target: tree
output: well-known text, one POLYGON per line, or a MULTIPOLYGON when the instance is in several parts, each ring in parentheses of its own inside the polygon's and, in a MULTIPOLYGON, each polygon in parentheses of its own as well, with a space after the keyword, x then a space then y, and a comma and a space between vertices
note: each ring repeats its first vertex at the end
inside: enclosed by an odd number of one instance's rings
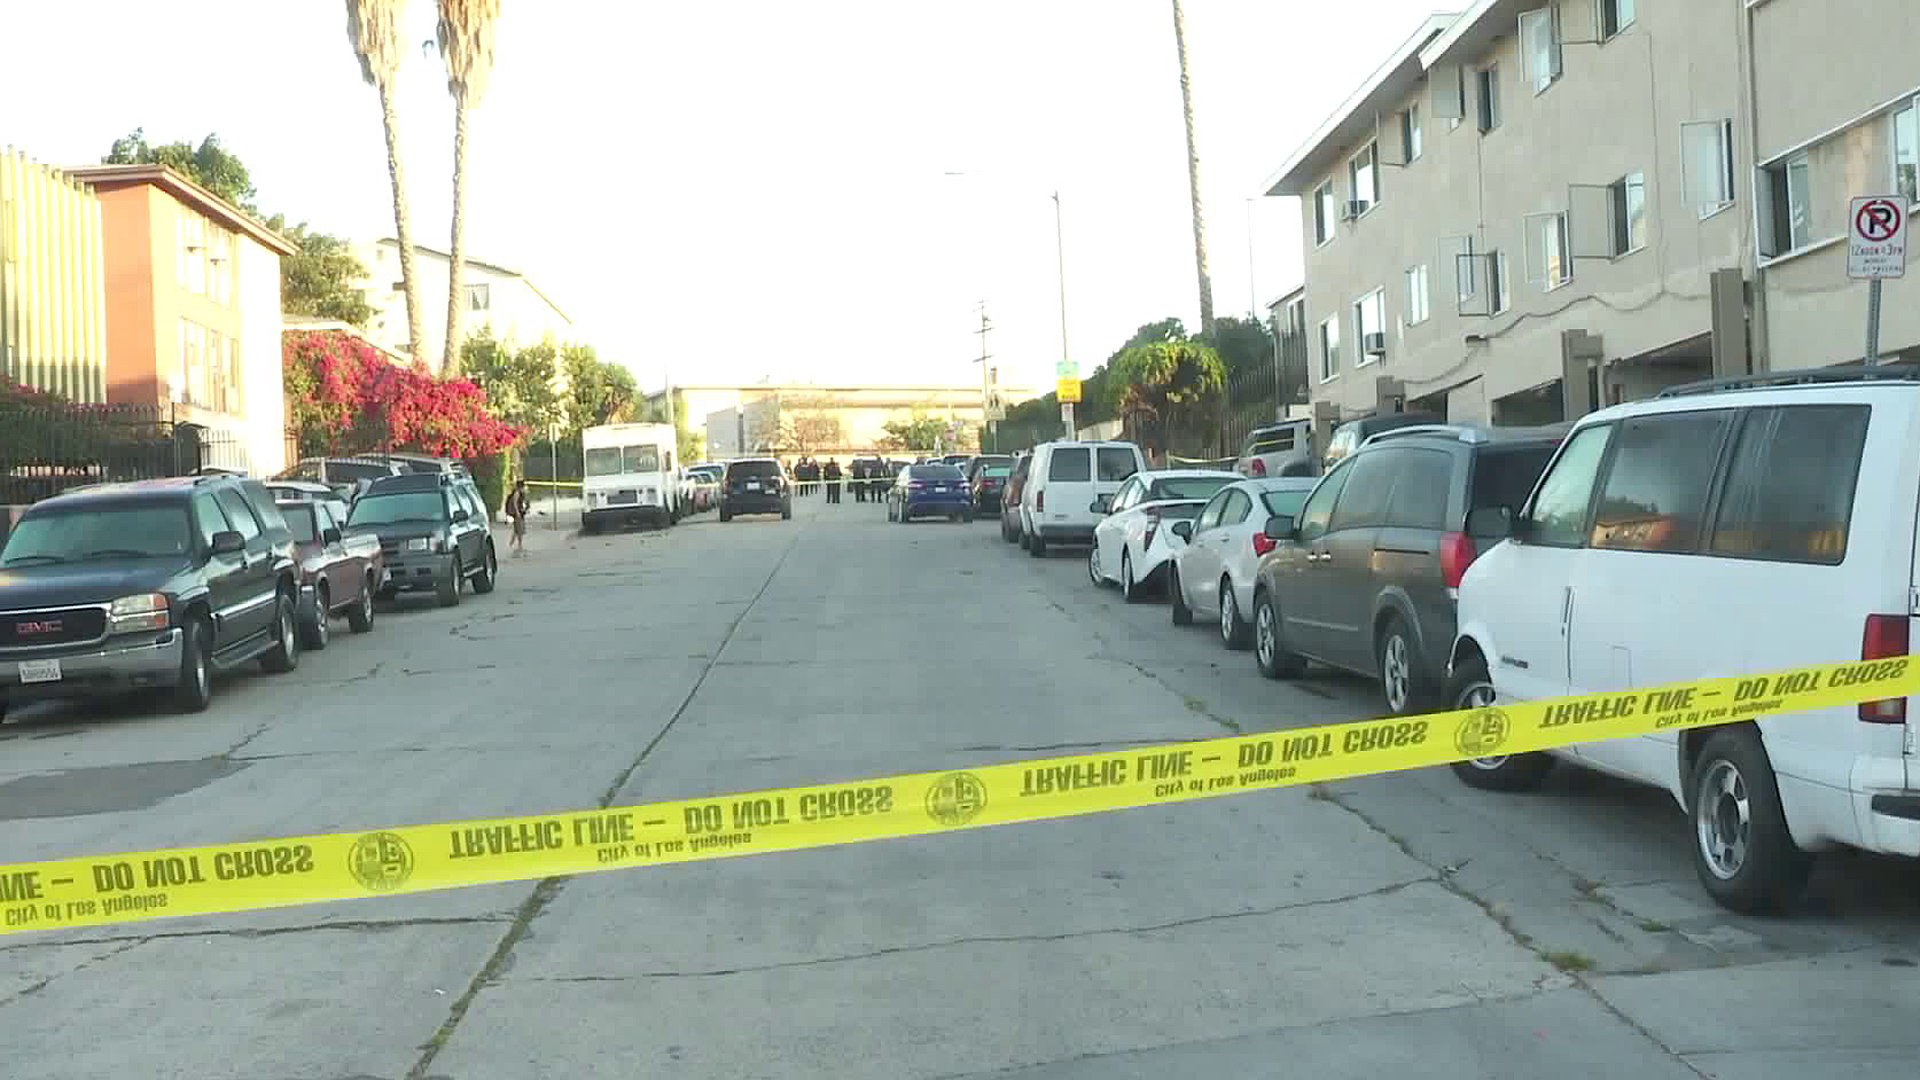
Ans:
POLYGON ((1214 328, 1214 310, 1205 239, 1194 116, 1183 9, 1180 0, 1172 0, 1174 26, 1179 65, 1179 72, 1187 153, 1192 228, 1194 237, 1202 336, 1210 336, 1214 328))
POLYGON ((921 409, 914 409, 908 421, 891 421, 881 424, 885 435, 880 441, 883 449, 925 452, 935 450, 939 439, 946 433, 946 422, 939 418, 928 415, 921 409))
POLYGON ((569 436, 577 438, 580 432, 589 427, 627 421, 638 397, 637 385, 631 372, 622 365, 600 360, 591 345, 576 344, 563 347, 559 355, 560 368, 565 372, 568 389, 562 405, 563 419, 569 436))
POLYGON ((804 454, 809 454, 825 449, 837 448, 844 443, 843 425, 840 418, 827 411, 817 409, 812 411, 783 415, 780 424, 780 447, 804 454))
POLYGON ((417 360, 420 355, 422 329, 409 207, 406 197, 396 104, 398 67, 408 50, 402 39, 404 0, 346 0, 349 38, 367 84, 374 87, 378 93, 386 144, 408 326, 408 354, 417 360))
POLYGON ((1216 348, 1196 339, 1187 338, 1134 345, 1125 350, 1113 365, 1115 405, 1123 420, 1145 446, 1164 453, 1180 446, 1204 444, 1221 401, 1225 371, 1216 348))
POLYGON ((375 313, 357 284, 368 274, 366 268, 352 253, 346 242, 332 235, 310 231, 306 222, 288 226, 283 215, 277 214, 265 223, 297 248, 296 254, 281 259, 282 311, 287 314, 344 321, 362 328, 375 313))
POLYGON ((463 291, 464 235, 464 193, 469 109, 477 107, 483 97, 493 68, 495 27, 500 13, 500 0, 440 0, 436 40, 447 70, 449 91, 454 100, 455 119, 454 158, 447 329, 444 353, 450 365, 456 362, 465 302, 463 291))
POLYGON ((283 335, 283 374, 291 408, 289 422, 303 455, 413 450, 470 461, 499 452, 524 438, 525 429, 504 422, 491 411, 485 391, 467 379, 437 380, 419 369, 398 368, 366 341, 341 331, 289 331, 283 335))
POLYGON ((1272 331, 1268 324, 1256 318, 1218 317, 1210 340, 1219 353, 1229 380, 1244 378, 1254 373, 1266 373, 1268 383, 1273 382, 1271 373, 1275 355, 1272 331))
POLYGON ((180 171, 208 190, 248 212, 258 214, 254 199, 257 193, 246 166, 220 143, 218 134, 208 133, 197 147, 183 140, 154 147, 146 141, 143 128, 136 127, 130 134, 115 141, 108 155, 101 160, 106 164, 161 164, 180 171))
POLYGON ((554 346, 544 342, 515 350, 495 338, 490 329, 484 328, 464 342, 460 368, 467 378, 484 390, 497 415, 509 423, 541 433, 562 420, 561 402, 554 388, 558 354, 554 346))

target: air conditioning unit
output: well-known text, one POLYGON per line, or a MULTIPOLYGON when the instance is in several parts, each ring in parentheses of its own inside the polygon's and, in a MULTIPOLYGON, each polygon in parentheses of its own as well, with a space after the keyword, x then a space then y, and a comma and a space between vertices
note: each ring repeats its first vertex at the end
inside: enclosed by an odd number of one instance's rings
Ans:
POLYGON ((1377 332, 1365 334, 1362 339, 1362 348, 1365 355, 1384 356, 1386 352, 1386 334, 1377 332))
POLYGON ((1342 220, 1347 221, 1355 220, 1369 208, 1370 204, 1367 200, 1349 200, 1346 205, 1342 220))

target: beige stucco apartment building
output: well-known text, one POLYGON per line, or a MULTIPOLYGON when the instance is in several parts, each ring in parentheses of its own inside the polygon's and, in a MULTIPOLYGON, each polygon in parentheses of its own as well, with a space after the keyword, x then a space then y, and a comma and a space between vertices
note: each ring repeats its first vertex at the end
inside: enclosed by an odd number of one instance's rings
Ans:
MULTIPOLYGON (((1456 420, 1539 423, 1711 375, 1859 360, 1864 351, 1865 287, 1846 281, 1841 233, 1848 197, 1913 187, 1912 99, 1920 85, 1920 4, 1895 0, 1480 0, 1459 14, 1434 15, 1391 50, 1387 60, 1269 179, 1265 193, 1301 198, 1311 394, 1343 417, 1399 407, 1435 409, 1456 420), (1852 42, 1863 25, 1879 27, 1864 48, 1852 42)), ((1888 286, 1882 352, 1916 356, 1920 327, 1912 285, 1888 286)))

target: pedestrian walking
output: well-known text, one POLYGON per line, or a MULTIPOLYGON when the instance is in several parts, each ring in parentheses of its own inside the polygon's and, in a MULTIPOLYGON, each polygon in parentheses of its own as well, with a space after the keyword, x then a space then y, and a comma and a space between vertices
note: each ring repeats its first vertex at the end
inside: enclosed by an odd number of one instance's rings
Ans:
POLYGON ((505 510, 512 524, 511 546, 514 558, 525 555, 524 543, 526 520, 530 510, 529 500, 526 491, 526 481, 521 479, 516 481, 514 489, 507 498, 505 510))
POLYGON ((836 504, 841 503, 841 468, 835 458, 829 458, 822 471, 825 480, 826 502, 836 504))

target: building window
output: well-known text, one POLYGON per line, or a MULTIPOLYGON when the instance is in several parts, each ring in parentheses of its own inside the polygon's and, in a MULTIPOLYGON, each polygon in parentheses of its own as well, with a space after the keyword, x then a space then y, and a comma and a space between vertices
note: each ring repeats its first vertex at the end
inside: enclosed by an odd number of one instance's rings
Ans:
POLYGON ((1721 119, 1681 124, 1683 180, 1686 201, 1696 206, 1700 217, 1708 217, 1734 202, 1732 120, 1721 119))
POLYGON ((474 284, 465 286, 468 311, 486 311, 490 309, 490 290, 488 284, 474 284))
POLYGON ((1372 208, 1379 200, 1377 153, 1377 144, 1371 143, 1361 153, 1350 159, 1348 167, 1350 200, 1349 214, 1356 217, 1372 208))
POLYGON ((1544 291, 1551 291, 1571 281, 1567 214, 1557 212, 1526 216, 1523 224, 1526 241, 1526 271, 1529 282, 1540 284, 1544 291))
POLYGON ((1920 98, 1893 113, 1892 121, 1893 173, 1894 190, 1903 195, 1910 204, 1920 203, 1920 98))
POLYGON ((1353 303, 1353 317, 1356 334, 1357 352, 1356 367, 1370 364, 1385 354, 1384 313, 1384 290, 1377 289, 1353 303))
POLYGON ((1422 264, 1405 270, 1407 325, 1417 325, 1424 322, 1430 317, 1429 276, 1428 265, 1422 264))
POLYGON ((1811 207, 1809 197, 1810 174, 1808 156, 1804 151, 1765 169, 1765 183, 1771 207, 1768 217, 1765 256, 1777 256, 1798 250, 1811 242, 1811 207))
POLYGON ((1634 171, 1608 186, 1608 201, 1611 214, 1611 252, 1617 257, 1639 250, 1646 245, 1648 230, 1644 173, 1634 171))
POLYGON ((1286 326, 1289 332, 1296 334, 1304 334, 1306 326, 1304 299, 1296 299, 1288 304, 1286 308, 1286 326))
POLYGON ((1562 55, 1557 5, 1550 4, 1520 14, 1518 27, 1524 79, 1533 86, 1536 94, 1545 91, 1560 76, 1562 55))
POLYGON ((1316 190, 1314 196, 1315 239, 1317 245, 1324 245, 1333 238, 1336 217, 1332 181, 1327 181, 1316 190))
POLYGON ((221 306, 230 306, 233 301, 233 285, 235 269, 235 235, 217 226, 211 229, 208 261, 209 297, 221 306))
POLYGON ((1612 37, 1632 24, 1636 17, 1636 0, 1598 0, 1600 23, 1600 35, 1603 39, 1612 37))
POLYGON ((1402 150, 1403 162, 1410 163, 1420 158, 1423 151, 1423 136, 1419 106, 1414 104, 1400 114, 1402 150))
POLYGON ((1505 251, 1496 251, 1488 256, 1491 270, 1489 286, 1490 292, 1489 301, 1492 314, 1497 315, 1506 311, 1510 305, 1510 281, 1508 259, 1505 251))
POLYGON ((1476 72, 1475 76, 1477 93, 1479 131, 1484 134, 1498 128, 1501 122, 1501 114, 1498 90, 1498 66, 1494 65, 1476 72))
POLYGON ((1466 304, 1478 294, 1478 267, 1479 259, 1475 257, 1475 241, 1471 235, 1442 238, 1440 256, 1444 265, 1449 267, 1456 283, 1456 299, 1457 309, 1462 315, 1467 313, 1466 304))
POLYGON ((1321 323, 1319 332, 1322 357, 1322 381, 1330 380, 1339 374, 1340 364, 1340 338, 1339 321, 1337 317, 1330 317, 1321 323))
POLYGON ((181 207, 176 220, 178 249, 177 258, 177 286, 195 294, 205 294, 207 290, 208 221, 204 218, 181 207))

